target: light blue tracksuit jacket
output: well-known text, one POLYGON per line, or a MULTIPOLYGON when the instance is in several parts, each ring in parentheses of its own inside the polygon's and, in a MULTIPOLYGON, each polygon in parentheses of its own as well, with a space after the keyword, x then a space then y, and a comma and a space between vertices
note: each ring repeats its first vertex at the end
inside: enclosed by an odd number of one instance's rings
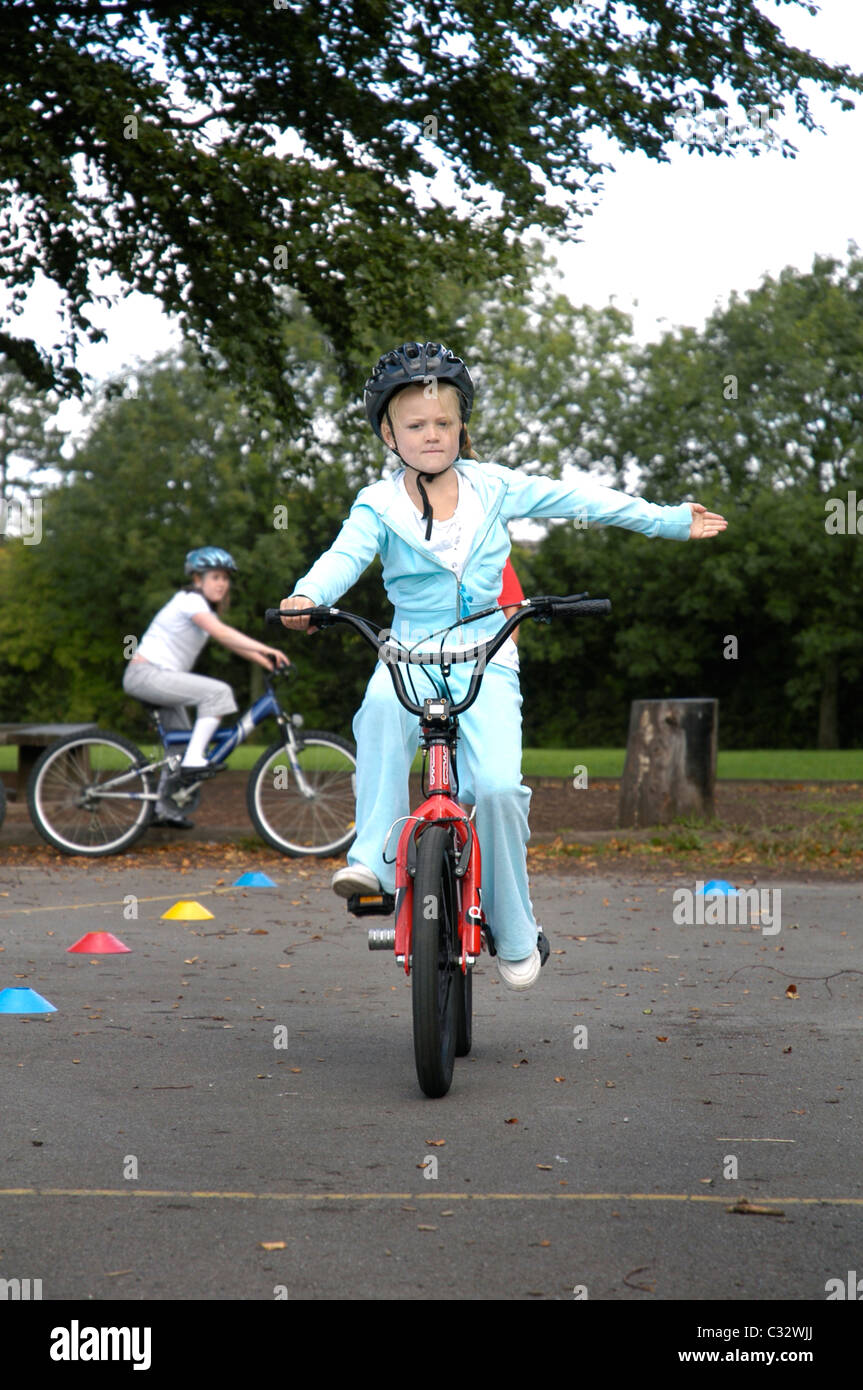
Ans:
MULTIPOLYGON (((525 474, 496 464, 460 459, 455 466, 474 486, 484 512, 460 580, 399 518, 396 506, 402 471, 361 490, 333 544, 293 589, 319 605, 334 605, 379 553, 386 591, 394 610, 393 632, 409 643, 497 603, 510 544, 507 523, 517 519, 576 518, 580 525, 613 524, 648 535, 686 541, 693 517, 689 505, 662 507, 582 479, 572 482, 525 474)), ((488 668, 476 703, 460 717, 459 770, 461 797, 475 801, 482 854, 483 901, 502 959, 519 960, 531 954, 538 930, 528 892, 526 853, 530 791, 521 784, 521 699, 516 672, 494 663, 488 668)), ((358 749, 357 788, 357 838, 347 858, 374 870, 385 889, 394 890, 394 857, 400 823, 395 826, 384 857, 384 843, 391 826, 409 813, 408 772, 418 743, 418 721, 398 704, 386 665, 378 663, 353 726, 358 749)), ((499 616, 457 629, 466 644, 486 640, 505 620, 499 616)), ((456 701, 464 695, 473 667, 455 664, 448 680, 456 701)), ((430 692, 418 667, 411 666, 420 700, 430 692)))

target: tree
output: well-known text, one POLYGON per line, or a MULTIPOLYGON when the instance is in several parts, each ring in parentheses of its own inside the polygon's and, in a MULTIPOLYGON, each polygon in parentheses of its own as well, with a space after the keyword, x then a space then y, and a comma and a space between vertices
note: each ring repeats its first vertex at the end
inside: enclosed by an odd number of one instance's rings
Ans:
MULTIPOLYGON (((529 300, 459 294, 452 280, 437 286, 438 303, 405 327, 419 338, 438 334, 468 355, 479 382, 474 432, 483 457, 552 469, 597 458, 605 471, 639 462, 644 495, 668 503, 694 497, 729 517, 729 532, 708 547, 652 541, 619 530, 553 525, 539 548, 516 552, 526 592, 590 592, 614 600, 612 619, 526 628, 522 640, 526 738, 532 743, 620 742, 631 698, 718 695, 723 746, 856 746, 863 670, 863 517, 849 494, 863 499, 852 370, 863 314, 853 275, 787 273, 768 295, 758 291, 731 306, 733 351, 718 319, 699 333, 673 334, 639 358, 623 315, 578 309, 547 285, 541 260, 530 259, 536 290, 529 300), (717 391, 717 374, 732 366, 742 386, 736 403, 717 391), (788 444, 809 438, 818 441, 808 472, 802 448, 792 458, 788 444), (752 362, 773 368, 762 392, 742 388, 760 382, 752 362), (739 462, 753 458, 760 467, 750 478, 739 462), (829 430, 811 431, 812 419, 830 421, 829 430)), ((389 455, 368 429, 360 402, 339 381, 325 335, 308 313, 296 308, 283 326, 306 425, 296 434, 277 437, 270 420, 256 421, 238 393, 214 385, 191 356, 142 371, 134 397, 107 396, 94 411, 89 434, 66 463, 66 482, 44 498, 45 535, 40 546, 9 545, 0 551, 0 707, 12 717, 117 719, 127 726, 135 708, 120 693, 124 639, 140 630, 181 579, 181 556, 194 544, 217 541, 235 552, 242 568, 230 620, 261 634, 260 613, 286 593, 333 539, 359 485, 379 474, 389 455)), ((346 729, 369 675, 369 660, 361 644, 345 641, 338 660, 323 658, 320 639, 286 638, 299 671, 298 700, 307 720, 346 729)), ((345 606, 389 621, 378 574, 370 570, 345 599, 345 606)), ((212 645, 206 659, 247 698, 256 669, 212 645)))
MULTIPOLYGON (((158 361, 138 374, 134 395, 122 397, 108 390, 94 407, 88 433, 62 465, 65 480, 43 496, 41 543, 10 546, 0 556, 0 709, 7 718, 97 719, 101 723, 144 726, 141 710, 120 689, 125 660, 154 613, 184 581, 183 557, 193 546, 215 542, 231 550, 241 570, 225 620, 266 640, 274 636, 263 627, 263 608, 277 604, 335 535, 360 475, 342 460, 329 461, 317 447, 313 431, 286 443, 251 419, 247 405, 224 385, 217 388, 192 355, 158 361), (304 476, 314 464, 314 485, 304 476)), ((346 729, 368 675, 368 662, 356 646, 347 648, 336 681, 312 644, 295 638, 284 643, 300 674, 298 702, 309 723, 346 729)), ((290 350, 309 354, 304 387, 313 424, 313 381, 327 399, 334 375, 324 342, 303 316, 294 326, 290 350)), ((239 702, 260 693, 259 669, 212 643, 203 664, 234 686, 239 702)), ((357 602, 373 615, 382 607, 371 574, 357 602)))
POLYGON ((570 236, 599 192, 609 164, 592 153, 591 137, 600 130, 624 148, 662 160, 673 137, 700 151, 701 135, 678 116, 698 104, 719 116, 739 104, 769 109, 790 98, 804 127, 814 128, 805 84, 814 83, 846 108, 863 79, 790 46, 752 0, 716 0, 707 8, 682 0, 629 0, 626 6, 559 7, 550 0, 454 0, 446 6, 408 7, 394 0, 273 1, 249 6, 232 0, 103 4, 96 0, 11 0, 2 12, 4 57, 0 107, 0 272, 18 312, 38 273, 61 289, 66 311, 65 340, 49 357, 9 325, 0 335, 0 349, 35 383, 73 393, 83 388, 76 361, 81 342, 102 336, 89 317, 95 270, 115 272, 122 290, 155 294, 197 343, 228 364, 234 386, 267 392, 278 418, 296 415, 295 379, 282 360, 283 292, 293 290, 325 331, 345 379, 355 383, 379 341, 401 336, 397 325, 422 313, 429 285, 455 265, 464 288, 519 275, 521 238, 530 226, 570 236), (439 168, 452 177, 459 202, 443 205, 432 182, 439 168))
POLYGON ((439 316, 428 331, 465 355, 477 389, 469 431, 479 458, 559 475, 567 465, 615 474, 618 430, 614 423, 633 375, 632 318, 610 305, 600 310, 576 305, 555 286, 561 272, 539 242, 526 242, 524 249, 527 286, 516 296, 505 285, 469 292, 449 277, 434 287, 439 316))
POLYGON ((852 494, 863 499, 863 407, 859 393, 863 358, 863 258, 852 242, 845 262, 817 255, 809 272, 787 269, 713 313, 702 330, 675 329, 634 357, 634 381, 619 414, 618 477, 634 467, 646 496, 667 502, 696 497, 718 511, 733 506, 738 518, 749 517, 738 569, 754 583, 753 596, 784 630, 787 649, 795 653, 794 667, 780 683, 787 700, 816 720, 818 747, 838 746, 843 685, 849 694, 863 672, 863 605, 860 600, 861 557, 855 517, 847 515, 852 494), (829 527, 829 509, 841 508, 842 526, 829 527), (768 556, 771 575, 762 574, 768 556))
POLYGON ((58 461, 62 437, 52 420, 58 402, 37 389, 11 364, 0 361, 0 505, 10 499, 14 492, 26 495, 33 492, 39 481, 37 475, 58 461))
POLYGON ((820 494, 852 485, 863 469, 863 405, 859 394, 863 354, 863 257, 851 242, 846 262, 827 256, 816 256, 809 272, 787 268, 777 277, 765 276, 760 286, 744 295, 732 294, 729 305, 715 310, 702 329, 675 328, 634 356, 619 435, 618 477, 635 468, 644 485, 665 496, 669 490, 719 488, 741 497, 766 485, 803 487, 820 494))

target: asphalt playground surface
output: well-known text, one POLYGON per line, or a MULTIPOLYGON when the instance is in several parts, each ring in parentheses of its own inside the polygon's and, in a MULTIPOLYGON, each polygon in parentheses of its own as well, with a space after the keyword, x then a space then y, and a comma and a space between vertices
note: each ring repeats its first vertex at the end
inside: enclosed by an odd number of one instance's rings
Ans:
POLYGON ((680 879, 589 878, 545 872, 532 877, 533 900, 554 951, 537 987, 521 996, 506 992, 485 954, 474 974, 474 1051, 458 1062, 450 1095, 434 1102, 419 1093, 413 1066, 409 986, 388 954, 367 951, 366 923, 351 919, 327 887, 331 867, 280 860, 266 866, 276 888, 232 888, 236 870, 126 870, 58 861, 56 868, 0 868, 0 985, 32 988, 57 1007, 53 1015, 0 1015, 4 1080, 0 1184, 0 1278, 42 1279, 43 1298, 80 1301, 213 1299, 824 1300, 827 1281, 863 1266, 860 1076, 863 1005, 860 884, 781 884, 781 930, 767 935, 757 921, 738 926, 676 925, 671 896, 680 879), (67 948, 89 931, 111 931, 132 949, 129 954, 69 954, 67 948), (162 914, 178 901, 195 901, 214 915, 201 921, 164 920, 162 914))

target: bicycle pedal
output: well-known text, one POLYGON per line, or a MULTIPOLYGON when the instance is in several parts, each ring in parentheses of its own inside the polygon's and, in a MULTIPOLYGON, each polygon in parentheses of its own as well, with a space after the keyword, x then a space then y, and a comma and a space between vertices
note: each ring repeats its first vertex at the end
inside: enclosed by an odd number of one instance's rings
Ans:
POLYGON ((373 927, 368 930, 368 946, 370 950, 393 950, 395 945, 395 927, 373 927))
POLYGON ((347 908, 350 913, 356 916, 375 915, 389 915, 393 913, 395 908, 395 895, 385 892, 374 894, 354 894, 347 899, 347 908))

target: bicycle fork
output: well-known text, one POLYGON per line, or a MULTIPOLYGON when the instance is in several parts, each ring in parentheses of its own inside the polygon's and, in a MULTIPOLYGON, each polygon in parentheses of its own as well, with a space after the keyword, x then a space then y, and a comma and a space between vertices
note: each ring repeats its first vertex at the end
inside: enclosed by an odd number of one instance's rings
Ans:
POLYGON ((316 792, 306 778, 297 756, 298 742, 293 723, 291 720, 278 721, 283 724, 284 746, 284 751, 298 790, 302 796, 308 800, 315 799, 316 792))
POLYGON ((396 921, 389 944, 393 947, 397 964, 403 967, 406 975, 410 974, 416 853, 416 841, 423 828, 438 823, 452 826, 455 842, 456 863, 454 873, 456 886, 460 945, 459 964, 464 974, 474 964, 481 951, 482 933, 485 923, 481 901, 481 868, 479 844, 472 826, 456 803, 443 798, 446 804, 437 804, 435 817, 425 817, 418 825, 413 817, 400 834, 396 863, 396 921))

